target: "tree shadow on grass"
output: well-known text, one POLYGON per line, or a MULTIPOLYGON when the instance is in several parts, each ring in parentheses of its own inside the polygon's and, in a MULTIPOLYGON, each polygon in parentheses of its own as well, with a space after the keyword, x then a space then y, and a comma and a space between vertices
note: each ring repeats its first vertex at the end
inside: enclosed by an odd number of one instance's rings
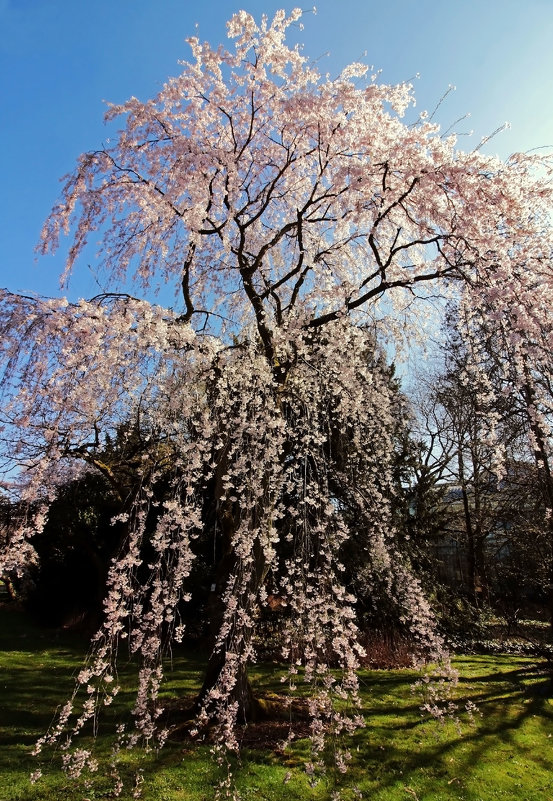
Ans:
POLYGON ((368 738, 361 733, 355 736, 356 748, 351 778, 345 777, 346 786, 355 781, 369 788, 370 798, 392 798, 387 793, 397 791, 397 799, 410 797, 424 799, 520 797, 542 799, 541 791, 520 789, 520 776, 508 766, 522 760, 534 775, 524 778, 551 784, 547 791, 553 791, 553 756, 550 737, 553 730, 553 710, 550 678, 538 664, 507 669, 504 664, 499 670, 493 659, 488 658, 477 665, 481 670, 461 679, 456 699, 460 712, 460 725, 450 721, 442 725, 414 720, 413 706, 406 704, 396 707, 372 705, 364 708, 370 730, 368 738), (497 781, 497 787, 483 787, 476 796, 467 795, 467 789, 479 769, 488 774, 490 783, 497 781), (469 725, 463 711, 467 702, 478 705, 474 723, 469 725))
MULTIPOLYGON (((399 800, 410 797, 423 800, 515 798, 550 800, 540 789, 521 789, 520 776, 512 766, 521 760, 529 763, 533 781, 551 784, 551 800, 553 795, 553 758, 546 732, 553 732, 553 709, 549 676, 536 664, 520 665, 520 660, 511 660, 517 667, 509 668, 509 659, 499 660, 488 657, 463 667, 471 674, 462 678, 457 689, 458 722, 447 718, 443 724, 423 718, 419 700, 410 687, 419 675, 408 671, 361 673, 363 711, 368 727, 356 733, 348 744, 353 756, 350 769, 346 775, 337 777, 337 785, 346 788, 346 798, 350 797, 356 785, 363 790, 366 798, 399 800), (465 708, 467 701, 478 706, 473 723, 469 721, 465 708), (475 778, 478 766, 482 767, 489 786, 482 787, 475 778), (471 794, 472 781, 478 785, 478 790, 471 794)), ((308 743, 299 741, 284 753, 267 754, 267 749, 248 752, 247 757, 250 762, 285 765, 298 769, 310 758, 308 743)))
MULTIPOLYGON (((89 645, 88 639, 78 633, 56 632, 34 626, 24 614, 15 609, 2 609, 0 613, 0 760, 1 791, 8 793, 7 798, 43 798, 40 786, 32 788, 28 780, 29 775, 42 765, 31 753, 39 737, 43 736, 55 720, 57 712, 71 697, 75 687, 76 678, 84 663, 89 645)), ((120 668, 118 676, 121 689, 112 705, 102 710, 99 722, 98 752, 108 763, 117 725, 122 718, 129 720, 136 686, 136 666, 130 659, 127 665, 120 668)), ((201 655, 176 652, 173 661, 174 671, 169 670, 163 694, 174 695, 198 687, 202 667, 201 655)), ((92 746, 92 722, 83 729, 81 745, 92 746)), ((53 767, 54 783, 60 788, 67 782, 62 772, 53 767)), ((146 760, 149 771, 157 771, 154 756, 150 755, 146 760)), ((79 698, 87 698, 84 687, 79 698)))
MULTIPOLYGON (((553 733, 553 710, 550 679, 538 665, 505 658, 477 657, 462 660, 463 673, 457 692, 457 703, 462 710, 468 700, 479 707, 473 726, 462 719, 461 733, 451 721, 443 726, 421 720, 420 702, 410 689, 418 674, 411 671, 363 671, 360 676, 367 728, 354 734, 350 746, 353 756, 350 772, 338 780, 350 789, 357 783, 370 798, 403 799, 411 789, 419 799, 473 798, 459 794, 479 763, 525 759, 534 771, 553 771, 553 756, 547 747, 536 747, 536 737, 548 747, 547 730, 553 733)), ((76 671, 81 667, 85 650, 82 639, 65 636, 54 643, 40 631, 26 629, 27 636, 20 637, 14 622, 0 637, 5 650, 5 669, 0 689, 0 776, 27 774, 37 767, 29 751, 50 724, 56 708, 70 697, 76 671), (8 645, 14 646, 8 657, 8 645)), ((284 751, 279 747, 287 726, 264 724, 268 732, 250 730, 243 738, 245 749, 242 760, 235 765, 239 783, 259 771, 274 770, 276 777, 291 768, 298 777, 310 752, 305 740, 284 751)), ((184 742, 172 743, 157 759, 149 755, 143 765, 149 783, 168 783, 176 787, 189 770, 192 784, 200 789, 203 781, 213 789, 221 772, 209 762, 209 747, 184 742)), ((189 695, 198 684, 202 666, 202 653, 177 653, 163 693, 170 697, 189 695)), ((281 692, 279 665, 259 665, 252 670, 255 685, 260 692, 281 692)), ((106 709, 106 723, 101 732, 114 723, 118 714, 131 706, 131 686, 124 687, 114 708, 106 709)), ((515 787, 515 778, 502 777, 508 789, 503 797, 524 797, 524 793, 515 787)), ((297 797, 305 790, 307 799, 313 796, 297 778, 297 797)), ((298 741, 308 732, 299 728, 297 734, 298 741)), ((296 797, 291 786, 288 796, 284 790, 282 797, 296 797)), ((32 793, 7 797, 36 797, 32 793)), ((108 737, 99 748, 108 749, 108 737)), ((541 798, 536 794, 524 798, 541 798)))

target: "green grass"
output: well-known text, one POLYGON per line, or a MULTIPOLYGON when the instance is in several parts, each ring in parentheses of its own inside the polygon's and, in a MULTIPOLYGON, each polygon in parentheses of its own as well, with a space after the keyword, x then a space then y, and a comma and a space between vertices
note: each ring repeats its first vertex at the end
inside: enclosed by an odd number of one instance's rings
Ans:
MULTIPOLYGON (((419 699, 410 689, 417 674, 409 671, 365 671, 361 672, 363 709, 368 725, 353 737, 351 767, 346 775, 337 777, 345 799, 355 801, 355 787, 370 801, 511 801, 553 801, 553 705, 550 680, 531 659, 508 656, 468 656, 455 659, 461 678, 455 691, 461 709, 468 699, 479 706, 474 724, 461 714, 460 727, 450 720, 441 725, 421 717, 419 699)), ((38 767, 30 752, 35 741, 47 728, 58 705, 63 704, 72 690, 74 673, 80 668, 87 644, 75 637, 58 637, 31 626, 19 613, 2 611, 0 618, 0 797, 1 801, 52 801, 109 798, 109 781, 102 771, 91 789, 71 784, 55 763, 43 767, 45 777, 35 785, 29 785, 28 775, 38 767)), ((142 771, 144 801, 212 801, 222 774, 209 753, 209 746, 195 747, 186 741, 169 743, 159 755, 126 755, 123 770, 130 783, 138 766, 142 771)), ((234 765, 234 779, 243 799, 272 801, 329 800, 335 778, 331 776, 312 789, 302 768, 308 754, 306 743, 301 741, 283 755, 270 750, 244 750, 241 763, 234 765)), ((164 690, 167 697, 191 694, 197 688, 202 668, 201 654, 179 654, 164 690)), ((281 691, 277 667, 258 666, 252 673, 256 686, 263 691, 281 691)), ((111 746, 111 721, 108 715, 97 744, 99 756, 106 758, 111 746)), ((109 712, 112 717, 131 701, 130 688, 123 676, 123 691, 118 698, 119 708, 109 712)), ((132 799, 130 788, 122 794, 124 801, 132 799)))

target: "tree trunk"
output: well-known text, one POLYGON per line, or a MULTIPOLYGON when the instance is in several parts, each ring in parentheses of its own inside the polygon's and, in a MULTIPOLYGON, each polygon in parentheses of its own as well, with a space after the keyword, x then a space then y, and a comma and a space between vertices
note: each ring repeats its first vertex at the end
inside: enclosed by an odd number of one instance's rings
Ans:
MULTIPOLYGON (((208 640, 210 652, 202 686, 195 703, 195 711, 199 712, 203 707, 211 691, 216 687, 226 663, 227 655, 232 652, 233 644, 228 636, 220 643, 219 637, 226 615, 225 593, 239 566, 239 561, 234 549, 234 538, 239 524, 240 512, 236 504, 227 499, 218 506, 215 515, 220 544, 220 553, 214 581, 211 588, 207 609, 209 624, 208 640)), ((254 720, 261 715, 261 707, 254 695, 248 676, 247 664, 241 661, 234 677, 236 681, 230 694, 225 694, 229 703, 237 702, 237 720, 241 723, 254 720)), ((255 534, 252 549, 253 563, 248 580, 238 599, 237 608, 252 615, 267 573, 267 563, 263 548, 255 534)), ((228 470, 228 452, 224 447, 215 460, 218 465, 214 479, 214 498, 219 499, 224 498, 223 479, 228 470)), ((274 365, 274 352, 261 315, 258 319, 258 325, 269 364, 274 365)), ((272 366, 278 388, 278 405, 281 409, 281 389, 285 381, 289 365, 272 366)), ((241 626, 241 646, 246 649, 250 646, 253 634, 252 627, 241 626)), ((251 513, 252 532, 257 530, 259 510, 254 509, 251 513)), ((266 490, 270 481, 267 475, 266 480, 266 490)), ((261 518, 266 517, 261 509, 261 518)))
POLYGON ((479 589, 475 535, 473 524, 468 490, 465 479, 464 461, 461 447, 459 448, 458 457, 458 473, 460 481, 463 507, 463 513, 467 546, 467 558, 469 575, 468 578, 468 588, 470 599, 473 604, 478 605, 479 597, 478 591, 479 589))
POLYGON ((548 580, 548 610, 551 630, 553 634, 553 477, 548 453, 546 445, 546 440, 541 427, 532 412, 535 405, 535 393, 529 380, 524 389, 523 394, 531 430, 534 440, 534 457, 545 506, 548 511, 547 524, 547 529, 549 545, 549 565, 547 570, 548 580))
MULTIPOLYGON (((217 641, 226 616, 225 592, 238 567, 238 560, 233 547, 233 538, 236 528, 236 522, 230 502, 226 502, 224 510, 220 510, 218 516, 222 551, 208 601, 207 610, 209 622, 208 645, 210 652, 202 686, 195 703, 195 711, 199 712, 203 707, 211 692, 216 686, 226 663, 227 655, 233 648, 229 635, 221 642, 217 641)), ((233 689, 227 696, 229 703, 236 702, 238 706, 237 721, 242 723, 256 719, 259 710, 248 677, 247 665, 241 662, 236 671, 236 681, 233 689)), ((253 612, 251 598, 257 599, 266 576, 266 558, 257 538, 253 545, 253 564, 250 577, 238 601, 238 608, 247 612, 253 612)), ((252 630, 244 627, 242 634, 242 647, 247 648, 251 641, 252 630)))
MULTIPOLYGON (((241 663, 236 673, 236 682, 232 691, 228 696, 228 703, 238 703, 237 722, 242 723, 253 721, 257 718, 257 705, 248 675, 247 667, 241 663)), ((226 650, 222 648, 211 652, 205 673, 202 687, 196 699, 194 707, 195 712, 202 710, 211 690, 215 687, 219 679, 221 672, 225 666, 226 650)))

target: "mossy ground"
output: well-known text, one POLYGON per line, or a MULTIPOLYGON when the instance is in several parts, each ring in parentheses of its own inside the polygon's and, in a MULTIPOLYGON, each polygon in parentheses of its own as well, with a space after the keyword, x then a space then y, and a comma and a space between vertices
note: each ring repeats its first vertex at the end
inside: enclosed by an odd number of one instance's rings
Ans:
MULTIPOLYGON (((303 768, 309 757, 306 741, 299 739, 284 753, 277 748, 274 732, 267 729, 248 734, 240 762, 233 765, 233 779, 243 799, 279 801, 324 801, 338 785, 347 801, 362 797, 377 801, 495 801, 519 798, 525 801, 553 801, 553 701, 551 679, 533 659, 510 656, 471 656, 454 659, 461 678, 454 692, 461 712, 468 700, 479 707, 472 723, 463 711, 457 723, 449 719, 441 725, 420 715, 420 700, 411 688, 417 675, 411 671, 361 671, 363 713, 368 725, 352 737, 350 770, 343 776, 330 774, 312 789, 303 768)), ((72 785, 54 761, 43 766, 44 779, 30 786, 28 775, 38 767, 30 753, 33 745, 50 723, 57 706, 64 703, 72 689, 73 677, 80 667, 87 644, 76 636, 60 636, 32 627, 20 613, 3 611, 0 615, 0 800, 5 801, 51 801, 110 798, 110 781, 103 768, 90 787, 72 785)), ((139 768, 145 801, 212 801, 222 776, 210 753, 209 745, 199 746, 182 737, 174 737, 159 754, 126 754, 122 768, 130 785, 121 797, 126 801, 132 799, 132 778, 139 768)), ((163 692, 167 699, 192 695, 200 682, 203 654, 183 652, 176 655, 163 692)), ((131 694, 123 673, 123 691, 101 727, 96 749, 100 758, 109 756, 114 718, 130 702, 131 694)), ((277 665, 262 665, 251 671, 256 691, 270 698, 283 691, 277 665)))

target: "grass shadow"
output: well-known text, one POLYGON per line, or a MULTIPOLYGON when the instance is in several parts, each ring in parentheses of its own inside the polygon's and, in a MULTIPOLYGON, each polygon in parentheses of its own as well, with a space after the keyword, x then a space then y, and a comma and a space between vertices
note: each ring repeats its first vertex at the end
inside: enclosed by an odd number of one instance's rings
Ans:
MULTIPOLYGON (((277 745, 285 726, 257 747, 255 738, 246 743, 241 759, 219 766, 212 759, 209 744, 197 745, 190 741, 172 742, 159 755, 125 756, 122 768, 131 785, 137 767, 145 778, 145 801, 211 801, 222 777, 230 770, 245 799, 329 799, 333 784, 343 788, 345 800, 354 799, 357 788, 373 801, 399 801, 410 798, 420 801, 496 801, 520 797, 528 801, 548 801, 553 798, 553 708, 550 677, 533 660, 515 657, 470 656, 455 660, 461 673, 455 699, 461 711, 469 701, 479 707, 472 723, 462 714, 458 725, 448 719, 441 725, 421 717, 420 701, 410 688, 419 674, 409 670, 360 672, 361 695, 367 727, 350 737, 351 767, 345 776, 331 773, 316 786, 311 788, 302 766, 310 759, 309 748, 299 728, 297 741, 283 753, 277 745)), ((33 744, 51 722, 55 708, 66 701, 87 649, 82 637, 63 634, 57 637, 29 625, 22 615, 0 610, 0 662, 4 668, 0 699, 0 773, 6 801, 54 801, 76 796, 68 789, 65 777, 58 771, 42 786, 30 787, 27 775, 37 767, 30 753, 33 744)), ((165 699, 192 695, 200 684, 204 654, 184 648, 176 650, 162 691, 165 699)), ((98 748, 107 757, 111 742, 111 728, 120 712, 131 705, 133 669, 131 664, 122 670, 123 689, 114 708, 108 708, 98 748)), ((259 693, 282 694, 281 667, 274 663, 252 667, 252 681, 259 693)), ((96 797, 107 797, 107 786, 100 781, 96 797)))

